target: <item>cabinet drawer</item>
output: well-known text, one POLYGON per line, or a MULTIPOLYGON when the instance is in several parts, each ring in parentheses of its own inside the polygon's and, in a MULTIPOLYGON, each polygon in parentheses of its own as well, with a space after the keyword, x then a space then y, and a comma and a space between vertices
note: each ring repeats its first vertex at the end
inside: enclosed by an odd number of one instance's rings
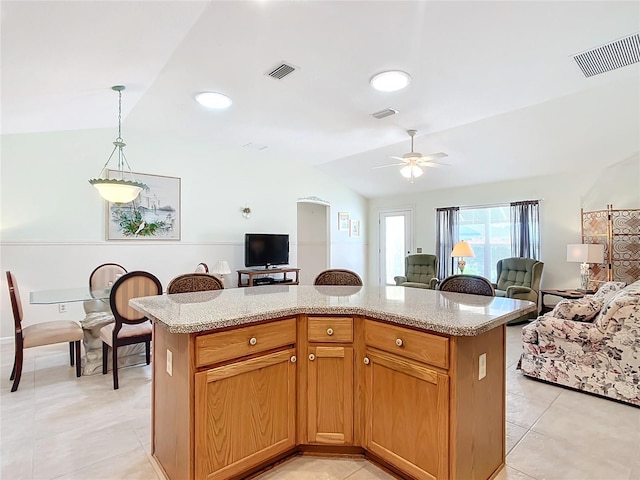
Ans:
POLYGON ((296 317, 264 324, 242 327, 238 329, 198 336, 195 343, 196 355, 196 368, 229 360, 265 351, 287 345, 295 345, 296 337, 296 317))
POLYGON ((378 322, 365 320, 365 344, 392 353, 416 360, 446 369, 449 367, 449 339, 445 337, 378 322))
POLYGON ((349 343, 353 342, 353 321, 351 317, 308 317, 308 342, 349 343))

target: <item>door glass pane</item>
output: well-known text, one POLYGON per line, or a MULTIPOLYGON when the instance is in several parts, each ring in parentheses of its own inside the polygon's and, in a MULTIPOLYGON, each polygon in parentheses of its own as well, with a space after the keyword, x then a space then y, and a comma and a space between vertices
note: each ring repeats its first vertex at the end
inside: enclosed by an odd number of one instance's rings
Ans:
POLYGON ((385 250, 384 254, 385 260, 385 284, 395 285, 394 276, 400 275, 404 275, 404 261, 406 253, 405 250, 406 241, 405 234, 405 215, 399 215, 397 216, 386 216, 384 220, 385 222, 385 250))

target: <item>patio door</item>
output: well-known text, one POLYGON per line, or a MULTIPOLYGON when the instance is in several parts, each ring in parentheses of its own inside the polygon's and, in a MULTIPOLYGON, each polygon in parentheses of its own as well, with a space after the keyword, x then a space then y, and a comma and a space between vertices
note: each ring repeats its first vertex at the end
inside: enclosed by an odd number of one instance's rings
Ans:
POLYGON ((382 211, 379 212, 379 225, 380 239, 379 243, 380 247, 379 252, 379 281, 381 285, 395 285, 394 276, 399 275, 404 275, 404 263, 406 255, 412 250, 413 228, 413 213, 412 209, 402 209, 404 210, 382 211))

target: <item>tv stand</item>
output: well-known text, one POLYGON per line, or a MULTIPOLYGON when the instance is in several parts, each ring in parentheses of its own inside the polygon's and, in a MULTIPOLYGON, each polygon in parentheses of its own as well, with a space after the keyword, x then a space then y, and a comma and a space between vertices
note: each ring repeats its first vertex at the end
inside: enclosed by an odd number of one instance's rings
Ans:
POLYGON ((250 269, 238 270, 238 287, 252 287, 257 285, 272 284, 299 285, 299 268, 286 268, 270 267, 272 268, 256 269, 250 269), (269 281, 259 281, 260 276, 264 276, 265 275, 269 275, 269 281), (295 273, 295 279, 287 278, 287 273, 295 273), (273 274, 279 274, 283 274, 282 278, 276 278, 270 276, 273 274), (249 278, 243 280, 243 276, 247 276, 249 278), (259 277, 255 279, 254 277, 259 277))

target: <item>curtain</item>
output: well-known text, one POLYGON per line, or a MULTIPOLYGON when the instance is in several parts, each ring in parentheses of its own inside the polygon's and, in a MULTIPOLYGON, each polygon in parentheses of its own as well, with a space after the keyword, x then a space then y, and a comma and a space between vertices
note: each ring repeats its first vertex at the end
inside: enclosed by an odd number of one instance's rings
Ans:
POLYGON ((438 278, 441 280, 454 273, 453 258, 450 256, 454 246, 459 238, 459 207, 448 207, 446 208, 440 208, 436 209, 436 253, 439 259, 438 278))
POLYGON ((515 257, 531 258, 537 260, 539 259, 540 249, 539 214, 539 200, 515 202, 510 203, 511 239, 511 254, 515 257))

